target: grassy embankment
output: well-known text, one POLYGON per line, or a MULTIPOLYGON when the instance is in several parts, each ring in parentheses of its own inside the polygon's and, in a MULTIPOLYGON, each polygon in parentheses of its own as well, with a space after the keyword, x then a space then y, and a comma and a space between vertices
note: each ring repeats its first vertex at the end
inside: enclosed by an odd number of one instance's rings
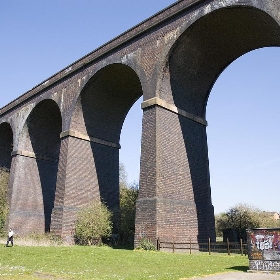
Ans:
POLYGON ((4 280, 11 279, 118 279, 172 279, 172 280, 232 271, 243 271, 247 270, 248 260, 246 256, 235 255, 217 254, 210 255, 202 253, 190 255, 186 254, 177 254, 158 252, 138 251, 118 249, 107 247, 58 246, 17 246, 6 248, 2 242, 0 249, 0 279, 4 280))

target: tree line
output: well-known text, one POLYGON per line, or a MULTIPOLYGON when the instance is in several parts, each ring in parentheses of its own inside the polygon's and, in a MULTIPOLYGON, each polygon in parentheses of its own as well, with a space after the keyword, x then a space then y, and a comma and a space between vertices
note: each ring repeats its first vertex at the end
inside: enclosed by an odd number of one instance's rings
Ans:
POLYGON ((228 230, 226 229, 231 229, 235 230, 239 238, 243 238, 246 233, 246 229, 255 228, 280 228, 280 219, 275 219, 271 212, 266 212, 254 206, 248 205, 249 204, 240 203, 230 208, 225 212, 219 214, 215 216, 216 226, 216 236, 223 236, 223 231, 228 230))

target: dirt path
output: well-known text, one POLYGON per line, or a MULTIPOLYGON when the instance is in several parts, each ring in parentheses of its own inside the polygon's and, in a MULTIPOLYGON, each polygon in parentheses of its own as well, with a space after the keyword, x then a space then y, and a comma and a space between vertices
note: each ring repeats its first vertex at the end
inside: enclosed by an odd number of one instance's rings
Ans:
POLYGON ((207 276, 200 278, 192 278, 190 279, 197 280, 280 280, 280 275, 279 273, 275 274, 271 273, 265 273, 259 272, 261 273, 242 272, 232 272, 230 273, 226 273, 208 276, 207 276))

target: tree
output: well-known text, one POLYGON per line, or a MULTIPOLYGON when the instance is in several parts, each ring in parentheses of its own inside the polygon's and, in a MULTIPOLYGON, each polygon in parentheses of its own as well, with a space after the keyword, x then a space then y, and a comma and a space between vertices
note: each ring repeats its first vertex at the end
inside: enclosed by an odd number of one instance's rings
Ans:
POLYGON ((244 237, 246 233, 246 229, 260 227, 261 223, 259 218, 261 210, 252 206, 245 204, 238 204, 227 211, 216 216, 216 230, 217 236, 221 236, 223 231, 227 229, 234 229, 237 233, 239 238, 244 237))
POLYGON ((8 188, 9 172, 5 170, 1 169, 0 170, 0 236, 6 234, 5 231, 5 227, 7 218, 8 210, 8 198, 7 194, 8 188))
POLYGON ((119 238, 119 242, 125 245, 133 245, 134 240, 135 226, 136 201, 138 194, 139 190, 139 186, 136 182, 129 184, 127 180, 127 175, 124 164, 120 163, 119 170, 119 174, 120 196, 120 200, 119 221, 118 226, 119 238))
POLYGON ((129 185, 128 183, 127 176, 128 176, 123 163, 120 163, 119 166, 119 182, 120 188, 125 187, 126 189, 129 185))
POLYGON ((96 245, 102 243, 102 237, 109 237, 112 233, 112 224, 111 217, 112 219, 112 214, 108 209, 105 204, 104 204, 99 201, 94 201, 87 206, 81 209, 78 215, 75 225, 75 240, 77 244, 84 245, 96 245))
POLYGON ((120 219, 119 234, 119 238, 121 243, 129 245, 133 244, 134 239, 135 227, 135 222, 136 202, 139 190, 138 185, 138 184, 134 183, 134 184, 127 187, 128 186, 122 186, 120 189, 120 219))
POLYGON ((262 211, 260 214, 259 218, 260 222, 260 227, 265 228, 279 228, 280 226, 280 220, 275 220, 271 212, 268 212, 262 211))

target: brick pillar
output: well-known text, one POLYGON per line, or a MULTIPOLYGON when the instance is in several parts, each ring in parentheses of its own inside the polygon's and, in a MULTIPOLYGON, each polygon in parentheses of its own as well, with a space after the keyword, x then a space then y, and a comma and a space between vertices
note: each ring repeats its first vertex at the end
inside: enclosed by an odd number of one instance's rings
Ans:
POLYGON ((154 98, 142 103, 143 114, 142 149, 140 173, 140 191, 136 208, 136 225, 135 244, 143 237, 147 237, 155 242, 157 238, 168 240, 185 241, 191 239, 195 241, 206 241, 208 237, 215 238, 214 215, 211 200, 206 133, 206 122, 202 119, 187 113, 158 98, 154 98))
POLYGON ((16 234, 25 235, 35 232, 41 234, 45 232, 45 225, 44 208, 42 191, 39 172, 35 158, 15 154, 12 159, 12 163, 10 173, 9 195, 10 199, 9 222, 9 227, 13 228, 16 234))
POLYGON ((14 228, 17 233, 22 235, 29 234, 34 232, 39 233, 44 233, 50 231, 51 215, 53 207, 55 191, 58 159, 41 155, 39 155, 29 151, 18 150, 12 152, 13 158, 10 172, 9 193, 10 212, 9 213, 9 225, 14 228))
POLYGON ((96 199, 105 201, 111 210, 118 205, 119 200, 118 196, 119 192, 118 179, 118 150, 114 147, 110 146, 111 143, 93 138, 74 131, 67 131, 62 133, 61 147, 58 172, 58 176, 55 199, 55 204, 52 217, 51 231, 60 236, 69 243, 73 243, 74 226, 76 215, 80 208, 86 205, 90 202, 96 199))

